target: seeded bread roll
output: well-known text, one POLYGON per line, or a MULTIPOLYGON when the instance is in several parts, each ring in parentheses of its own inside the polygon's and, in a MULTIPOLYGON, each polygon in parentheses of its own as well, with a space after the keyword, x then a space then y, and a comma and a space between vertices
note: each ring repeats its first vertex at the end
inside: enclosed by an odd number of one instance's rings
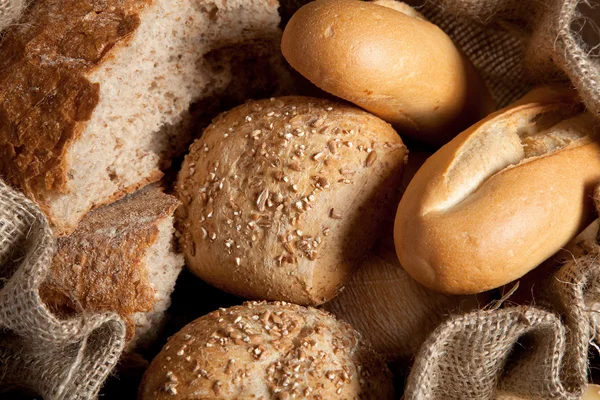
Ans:
POLYGON ((179 211, 182 247, 190 270, 206 281, 226 291, 246 298, 291 301, 298 304, 320 304, 335 296, 350 274, 352 267, 364 256, 376 239, 380 225, 397 203, 398 189, 407 152, 398 134, 385 122, 355 107, 325 100, 303 97, 285 97, 276 99, 249 102, 218 117, 192 146, 179 174, 176 190, 183 204, 179 211))
POLYGON ((372 399, 385 400, 394 398, 391 374, 381 359, 351 326, 322 311, 282 302, 251 302, 243 305, 215 311, 189 324, 172 337, 153 361, 145 374, 139 390, 139 400, 213 399, 372 399))
POLYGON ((354 103, 393 124, 402 133, 431 144, 441 145, 472 124, 494 110, 494 103, 483 81, 475 69, 443 31, 406 6, 400 6, 391 1, 366 2, 355 0, 317 0, 302 7, 293 16, 285 28, 282 40, 282 53, 290 65, 321 89, 354 103))
POLYGON ((55 312, 62 315, 68 315, 73 312, 92 311, 108 311, 118 313, 127 323, 128 348, 148 344, 158 332, 165 312, 170 304, 170 296, 178 276, 183 267, 183 256, 175 249, 173 214, 179 203, 175 197, 165 194, 158 187, 150 186, 138 191, 111 205, 100 208, 87 215, 72 236, 57 239, 57 250, 45 281, 40 290, 41 299, 55 312))
POLYGON ((595 218, 591 192, 600 179, 600 146, 594 117, 584 111, 573 96, 559 89, 543 88, 535 90, 520 101, 490 116, 462 133, 428 159, 409 185, 398 207, 395 224, 396 251, 403 268, 415 279, 431 289, 454 294, 476 293, 495 288, 519 278, 554 254, 595 218))

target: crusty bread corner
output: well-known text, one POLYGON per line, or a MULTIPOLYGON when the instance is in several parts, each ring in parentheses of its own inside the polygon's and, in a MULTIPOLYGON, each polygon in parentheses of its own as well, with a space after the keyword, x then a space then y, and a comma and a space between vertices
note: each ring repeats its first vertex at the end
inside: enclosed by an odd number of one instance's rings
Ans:
POLYGON ((282 302, 269 303, 251 302, 243 305, 215 311, 192 322, 171 338, 152 362, 144 376, 139 393, 139 400, 180 399, 200 398, 205 399, 365 399, 390 400, 394 398, 391 374, 382 360, 351 326, 322 311, 282 302))
POLYGON ((380 226, 397 204, 400 182, 407 152, 398 134, 384 121, 351 105, 315 98, 291 96, 250 102, 219 115, 191 147, 178 176, 176 191, 183 204, 178 213, 182 247, 188 268, 205 281, 221 289, 245 298, 291 301, 298 304, 320 304, 335 296, 349 276, 356 261, 362 258, 380 233, 380 226))
POLYGON ((183 266, 183 257, 175 251, 173 219, 173 213, 180 203, 175 197, 163 193, 161 189, 153 185, 132 194, 117 202, 89 213, 71 236, 57 239, 57 250, 47 277, 40 290, 40 295, 49 308, 60 315, 67 315, 73 312, 109 311, 118 313, 127 322, 127 338, 132 348, 138 341, 147 342, 158 329, 163 314, 169 304, 175 281, 183 266))
POLYGON ((594 187, 600 179, 600 143, 594 131, 596 123, 574 98, 561 92, 537 90, 522 100, 489 116, 462 133, 428 159, 409 185, 398 207, 394 235, 398 257, 404 269, 414 278, 429 288, 442 292, 460 294, 483 292, 515 280, 550 257, 580 232, 594 217, 591 195, 594 187))
POLYGON ((204 0, 111 0, 90 2, 86 0, 40 0, 32 3, 20 21, 6 30, 0 43, 0 176, 36 200, 49 219, 57 235, 70 234, 88 210, 111 202, 161 177, 160 165, 173 154, 174 147, 188 144, 180 138, 188 133, 168 127, 180 125, 191 103, 218 93, 228 87, 227 66, 211 65, 203 56, 216 49, 263 37, 273 37, 279 35, 277 2, 273 0, 232 1, 204 0))

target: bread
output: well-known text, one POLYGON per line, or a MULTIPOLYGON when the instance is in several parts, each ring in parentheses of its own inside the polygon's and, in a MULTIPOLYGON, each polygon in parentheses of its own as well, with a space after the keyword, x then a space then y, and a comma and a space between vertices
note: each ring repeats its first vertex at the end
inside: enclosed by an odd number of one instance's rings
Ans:
POLYGON ((397 255, 403 267, 413 278, 430 288, 442 292, 460 294, 482 292, 515 280, 554 254, 588 224, 594 217, 591 194, 594 186, 600 179, 600 143, 594 130, 596 126, 592 116, 583 112, 575 99, 557 89, 543 88, 534 91, 522 100, 490 116, 466 130, 428 159, 409 185, 398 207, 394 232, 397 255))
POLYGON ((368 399, 386 400, 394 398, 391 376, 385 364, 349 325, 322 311, 282 302, 250 302, 243 305, 215 311, 192 322, 172 337, 152 362, 145 374, 138 395, 138 400, 181 399, 199 398, 204 399, 368 399))
POLYGON ((355 107, 325 100, 298 96, 249 102, 219 116, 191 147, 178 176, 176 191, 183 204, 178 214, 180 218, 181 244, 188 268, 205 281, 225 291, 245 298, 289 301, 299 304, 320 304, 335 296, 349 276, 351 269, 373 244, 380 224, 397 202, 397 193, 407 152, 399 136, 387 123, 355 107))
POLYGON ((149 343, 159 331, 161 320, 170 303, 170 297, 177 277, 183 267, 183 256, 176 252, 174 245, 173 213, 180 202, 174 197, 163 193, 159 187, 150 186, 126 197, 117 203, 97 209, 86 216, 78 228, 71 236, 58 239, 57 250, 47 277, 40 290, 41 297, 52 310, 62 315, 84 311, 108 311, 118 313, 126 322, 129 348, 149 343))
POLYGON ((317 0, 306 5, 296 12, 285 28, 282 39, 282 53, 290 65, 323 90, 354 103, 393 124, 402 134, 430 144, 442 144, 495 109, 487 88, 475 69, 444 32, 407 7, 388 1, 369 3, 356 0, 317 0))
POLYGON ((272 0, 232 1, 200 0, 107 0, 103 1, 71 0, 40 0, 33 3, 21 20, 3 32, 0 50, 0 176, 38 202, 59 235, 69 234, 88 210, 113 201, 162 176, 160 165, 166 163, 174 151, 187 145, 189 133, 179 128, 191 102, 215 96, 226 88, 231 80, 231 64, 212 64, 205 56, 215 49, 260 38, 278 37, 277 1, 272 0))

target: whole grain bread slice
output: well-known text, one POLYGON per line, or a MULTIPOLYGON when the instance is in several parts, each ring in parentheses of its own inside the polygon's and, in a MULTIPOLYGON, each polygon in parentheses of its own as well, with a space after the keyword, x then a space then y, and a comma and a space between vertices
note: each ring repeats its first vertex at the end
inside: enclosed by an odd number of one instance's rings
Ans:
POLYGON ((175 197, 165 194, 154 184, 136 192, 113 204, 94 210, 85 217, 75 232, 69 237, 58 238, 57 250, 47 277, 40 290, 41 299, 58 315, 68 316, 74 312, 111 311, 120 314, 128 325, 127 334, 130 348, 138 344, 148 343, 159 330, 163 316, 170 303, 170 295, 184 263, 183 256, 176 252, 174 241, 173 213, 180 203, 175 197))
POLYGON ((231 58, 222 58, 224 64, 216 65, 205 57, 216 49, 248 42, 250 47, 259 38, 273 38, 279 36, 276 0, 38 0, 31 5, 20 21, 4 31, 0 46, 0 176, 38 202, 49 218, 57 235, 70 234, 88 210, 115 200, 163 176, 160 167, 178 150, 184 148, 189 137, 182 123, 192 102, 212 98, 225 90, 232 80, 231 58))

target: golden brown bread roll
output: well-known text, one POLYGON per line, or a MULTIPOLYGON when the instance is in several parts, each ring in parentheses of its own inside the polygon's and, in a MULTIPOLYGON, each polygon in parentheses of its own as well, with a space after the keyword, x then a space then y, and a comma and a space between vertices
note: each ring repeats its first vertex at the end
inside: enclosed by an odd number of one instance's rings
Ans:
POLYGON ((428 159, 409 185, 398 207, 395 224, 395 241, 397 254, 402 265, 410 275, 429 288, 443 292, 460 294, 480 292, 497 287, 520 277, 554 254, 590 222, 593 216, 592 188, 600 179, 600 146, 594 135, 595 122, 590 114, 584 113, 574 98, 559 90, 544 88, 534 91, 518 102, 490 116, 466 130, 428 159))
POLYGON ((282 39, 282 51, 287 61, 298 71, 323 90, 354 103, 390 122, 403 133, 429 143, 443 144, 462 130, 494 110, 494 103, 484 83, 475 69, 441 29, 415 14, 404 11, 407 7, 389 6, 388 2, 369 3, 356 0, 317 0, 306 5, 296 12, 286 27, 282 39))
POLYGON ((353 265, 364 256, 376 239, 382 221, 397 204, 398 190, 407 151, 400 138, 389 124, 353 106, 319 99, 303 97, 286 97, 277 99, 250 102, 221 115, 192 146, 179 174, 176 190, 183 203, 180 212, 183 250, 190 270, 206 281, 226 291, 246 298, 290 301, 300 304, 319 304, 335 296, 350 274, 353 265))
POLYGON ((351 326, 322 311, 282 302, 250 302, 243 305, 215 311, 192 322, 172 337, 153 361, 145 374, 139 390, 138 400, 216 399, 370 399, 385 400, 394 398, 391 374, 382 360, 351 326))

